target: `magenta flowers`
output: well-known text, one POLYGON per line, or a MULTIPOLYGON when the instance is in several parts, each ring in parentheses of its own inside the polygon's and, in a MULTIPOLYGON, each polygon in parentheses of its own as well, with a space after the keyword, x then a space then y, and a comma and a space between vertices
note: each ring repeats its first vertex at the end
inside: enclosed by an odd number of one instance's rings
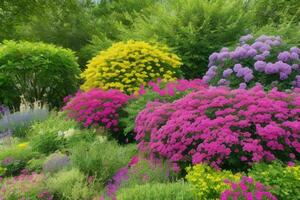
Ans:
POLYGON ((112 90, 104 91, 100 89, 93 89, 87 92, 78 92, 75 97, 72 98, 63 109, 63 110, 67 112, 68 116, 73 119, 80 123, 85 127, 96 126, 103 126, 114 131, 118 131, 118 117, 119 119, 118 111, 121 107, 123 105, 128 101, 129 98, 130 97, 117 90, 112 90))
POLYGON ((224 182, 230 185, 231 185, 231 189, 223 191, 221 195, 220 200, 235 200, 239 199, 252 200, 277 200, 277 198, 273 195, 267 189, 263 184, 259 182, 255 182, 251 177, 243 177, 241 181, 239 183, 229 182, 231 181, 226 181, 224 182))
POLYGON ((147 107, 141 112, 136 119, 136 126, 135 130, 137 133, 136 139, 140 149, 150 152, 161 157, 166 158, 177 164, 185 166, 187 164, 208 163, 212 166, 218 168, 228 168, 234 170, 243 170, 250 166, 253 162, 266 161, 277 159, 288 161, 295 159, 299 159, 300 153, 300 93, 296 92, 290 94, 278 91, 274 89, 269 92, 264 92, 261 86, 257 86, 249 90, 239 89, 235 90, 231 90, 224 88, 213 88, 201 90, 190 94, 183 98, 172 103, 162 103, 156 102, 148 103, 147 107), (289 156, 291 153, 296 156, 293 159, 289 156))

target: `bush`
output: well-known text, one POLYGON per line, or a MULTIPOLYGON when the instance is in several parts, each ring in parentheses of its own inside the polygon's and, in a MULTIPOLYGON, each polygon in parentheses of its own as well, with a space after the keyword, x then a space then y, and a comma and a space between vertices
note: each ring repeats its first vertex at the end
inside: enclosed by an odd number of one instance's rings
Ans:
POLYGON ((216 199, 221 196, 220 195, 223 190, 231 188, 223 181, 228 180, 235 181, 235 182, 240 180, 241 176, 241 174, 232 174, 232 172, 223 170, 224 171, 217 171, 214 169, 206 165, 201 165, 199 164, 192 167, 187 168, 188 175, 187 173, 186 177, 187 181, 191 184, 191 187, 193 192, 198 198, 199 199, 207 200, 216 199))
POLYGON ((70 165, 70 160, 68 156, 60 153, 55 153, 50 155, 49 155, 45 161, 43 165, 43 172, 48 173, 53 173, 57 172, 62 169, 70 165))
POLYGON ((104 91, 100 89, 94 89, 87 92, 81 92, 77 93, 75 97, 71 99, 63 109, 67 112, 69 118, 73 119, 80 123, 85 127, 91 127, 89 126, 97 127, 101 125, 116 132, 118 131, 118 111, 122 105, 126 103, 129 98, 130 97, 117 90, 112 90, 104 91))
POLYGON ((68 171, 61 171, 57 173, 53 176, 49 178, 48 178, 46 183, 47 187, 51 193, 53 193, 55 198, 57 199, 66 200, 71 199, 73 200, 90 199, 92 198, 94 192, 92 188, 89 188, 89 186, 86 180, 87 180, 85 175, 81 173, 78 169, 74 168, 68 171))
POLYGON ((8 112, 2 116, 2 119, 0 119, 0 132, 4 132, 8 130, 10 130, 15 137, 25 137, 27 134, 29 130, 31 125, 35 122, 37 122, 45 120, 48 116, 48 110, 44 109, 31 109, 27 110, 13 113, 8 113, 8 112))
POLYGON ((156 183, 141 185, 137 185, 133 187, 129 188, 125 188, 118 191, 117 194, 117 199, 124 200, 158 200, 156 199, 165 200, 169 199, 176 200, 194 200, 196 199, 192 193, 189 185, 182 182, 177 182, 175 183, 156 183))
POLYGON ((127 145, 123 147, 118 145, 116 142, 112 142, 96 140, 94 143, 88 143, 84 142, 79 144, 72 149, 71 154, 71 160, 74 166, 78 167, 81 171, 88 175, 93 176, 101 183, 105 183, 121 168, 127 165, 134 154, 136 154, 136 149, 134 145, 127 145))
POLYGON ((45 177, 41 174, 31 173, 33 174, 22 174, 18 176, 6 179, 5 178, 2 182, 0 179, 0 194, 1 198, 10 200, 21 199, 43 200, 51 200, 53 199, 53 195, 48 191, 44 183, 45 179, 45 177))
POLYGON ((179 58, 174 54, 170 53, 168 48, 155 45, 151 45, 145 42, 134 41, 130 40, 131 41, 116 43, 105 51, 100 52, 100 54, 92 59, 87 66, 87 69, 81 74, 85 81, 81 88, 86 91, 92 88, 101 88, 105 90, 112 88, 114 89, 118 89, 128 94, 134 93, 134 92, 139 90, 140 85, 145 85, 148 81, 155 80, 158 78, 162 78, 166 81, 174 80, 179 74, 179 70, 181 63, 179 58))
POLYGON ((277 198, 269 192, 267 187, 266 187, 262 184, 258 182, 253 182, 255 181, 251 178, 247 177, 243 177, 241 181, 237 183, 227 181, 226 180, 227 184, 231 185, 231 189, 223 191, 220 198, 222 200, 243 199, 256 199, 273 200, 277 200, 277 198))
POLYGON ((34 150, 46 154, 52 153, 61 148, 63 148, 65 141, 64 135, 60 133, 67 131, 71 128, 75 129, 77 125, 75 121, 70 120, 66 120, 65 117, 64 113, 52 113, 48 119, 46 121, 38 123, 35 123, 32 127, 29 134, 30 138, 30 142, 34 150))
MULTIPOLYGON (((52 107, 58 107, 62 105, 62 100, 67 95, 76 92, 78 84, 79 76, 80 71, 74 55, 72 51, 51 45, 40 43, 5 41, 0 46, 0 74, 1 80, 0 87, 3 82, 7 82, 14 87, 12 87, 5 91, 3 87, 0 90, 8 94, 13 93, 19 97, 23 95, 27 101, 33 103, 36 99, 48 104, 52 107)), ((18 99, 14 99, 9 102, 18 102, 18 99)))
POLYGON ((147 41, 152 40, 164 43, 173 48, 176 53, 182 58, 184 64, 182 70, 185 78, 190 79, 203 76, 206 70, 207 60, 211 53, 218 50, 224 45, 231 45, 250 27, 251 19, 248 14, 248 10, 243 0, 216 0, 212 1, 208 0, 171 0, 169 1, 161 1, 147 9, 146 15, 142 12, 138 17, 133 19, 133 28, 124 30, 123 38, 128 39, 135 39, 147 41))
POLYGON ((147 86, 148 86, 146 90, 142 87, 139 92, 141 94, 135 98, 130 99, 128 103, 124 107, 121 114, 120 121, 121 126, 124 128, 123 133, 126 135, 133 132, 135 124, 135 119, 139 112, 143 110, 146 106, 148 102, 153 101, 168 102, 172 102, 182 97, 188 93, 192 91, 199 90, 205 87, 205 85, 202 80, 198 79, 192 80, 190 81, 182 79, 184 80, 178 80, 171 82, 165 84, 160 82, 156 83, 150 81, 147 86))
POLYGON ((149 103, 145 109, 136 117, 136 128, 138 145, 141 150, 150 152, 161 157, 169 159, 173 162, 179 164, 182 169, 189 163, 208 163, 214 167, 239 171, 248 168, 252 163, 262 161, 270 161, 279 159, 285 162, 292 160, 299 159, 299 143, 298 136, 300 121, 299 111, 300 101, 299 92, 289 93, 280 92, 275 89, 265 93, 260 85, 250 90, 230 90, 226 88, 212 88, 192 93, 183 98, 172 103, 149 103), (296 157, 289 157, 293 154, 296 157))
POLYGON ((260 182, 266 186, 270 187, 269 191, 281 200, 295 200, 300 199, 300 166, 285 166, 278 162, 275 162, 271 164, 259 163, 261 164, 255 164, 249 172, 249 176, 255 180, 260 182))
POLYGON ((300 87, 300 78, 299 74, 300 66, 300 48, 296 47, 291 47, 283 43, 279 37, 267 36, 263 35, 253 41, 253 35, 247 35, 240 38, 240 44, 234 51, 229 51, 228 48, 224 48, 218 53, 213 53, 209 58, 209 65, 210 67, 203 79, 207 82, 213 85, 227 85, 233 88, 242 88, 253 87, 257 82, 262 84, 267 89, 274 87, 276 87, 281 90, 289 89, 295 87, 300 87))

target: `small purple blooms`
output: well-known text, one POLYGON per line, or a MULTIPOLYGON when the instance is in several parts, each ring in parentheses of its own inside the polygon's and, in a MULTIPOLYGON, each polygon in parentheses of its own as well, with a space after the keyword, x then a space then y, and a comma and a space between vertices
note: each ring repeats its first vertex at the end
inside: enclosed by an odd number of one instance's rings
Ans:
POLYGON ((223 77, 226 78, 230 76, 233 72, 233 70, 229 68, 229 69, 224 70, 223 73, 223 77))
POLYGON ((242 36, 240 39, 240 43, 246 43, 247 41, 252 39, 253 37, 253 35, 249 34, 248 35, 242 36))
POLYGON ((278 60, 285 62, 289 61, 290 57, 290 53, 288 51, 284 51, 284 52, 279 53, 278 58, 277 56, 278 60))
POLYGON ((246 89, 247 88, 247 84, 245 83, 240 83, 239 88, 240 89, 246 89))
POLYGON ((283 51, 284 47, 288 47, 281 39, 279 36, 269 36, 263 35, 252 41, 253 35, 248 35, 241 37, 240 44, 234 50, 230 51, 226 48, 224 48, 218 53, 211 54, 209 66, 213 66, 213 68, 208 70, 206 74, 203 78, 206 82, 215 85, 222 85, 229 83, 229 87, 238 88, 240 83, 243 82, 253 86, 253 83, 258 82, 262 83, 265 87, 269 86, 273 87, 272 82, 276 81, 279 83, 277 86, 279 90, 290 89, 292 85, 298 87, 299 85, 295 77, 300 71, 300 48, 296 47, 289 48, 283 51), (224 80, 230 78, 230 83, 224 80), (237 76, 237 82, 232 80, 237 76), (287 81, 281 85, 280 81, 287 81), (214 59, 214 64, 210 61, 214 59), (219 73, 220 70, 224 73, 219 73), (231 70, 233 70, 234 74, 231 70))

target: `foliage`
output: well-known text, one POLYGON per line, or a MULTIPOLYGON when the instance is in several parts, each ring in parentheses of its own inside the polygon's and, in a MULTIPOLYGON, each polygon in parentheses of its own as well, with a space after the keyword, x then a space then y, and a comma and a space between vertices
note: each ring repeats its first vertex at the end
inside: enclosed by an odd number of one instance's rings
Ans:
POLYGON ((195 195, 199 199, 207 200, 216 199, 220 196, 221 192, 225 190, 230 188, 225 182, 224 184, 224 180, 230 180, 235 182, 240 180, 241 176, 241 174, 234 174, 233 175, 231 171, 222 170, 224 171, 218 171, 206 165, 203 165, 199 164, 192 167, 188 167, 187 169, 188 175, 187 173, 186 178, 191 185, 192 190, 195 195))
POLYGON ((276 87, 281 90, 289 89, 295 87, 300 87, 300 75, 298 77, 300 61, 300 48, 296 47, 290 47, 284 44, 283 43, 280 37, 268 36, 263 35, 252 41, 253 35, 247 35, 240 38, 240 45, 234 50, 230 52, 228 48, 224 48, 218 53, 213 53, 209 58, 209 68, 203 79, 213 85, 228 85, 232 88, 240 87, 241 88, 252 87, 257 83, 261 83, 265 88, 269 89, 273 87, 276 87))
POLYGON ((102 141, 99 139, 92 143, 85 143, 87 142, 80 143, 71 150, 72 155, 71 156, 71 160, 74 166, 78 167, 81 171, 88 175, 94 176, 100 183, 105 183, 121 168, 128 164, 132 156, 136 153, 136 149, 134 145, 119 146, 116 142, 102 141))
POLYGON ((101 125, 116 132, 118 131, 118 111, 122 105, 126 103, 129 98, 130 97, 117 90, 110 90, 106 91, 99 89, 94 89, 87 92, 78 92, 75 97, 72 98, 63 109, 63 110, 67 112, 69 118, 74 119, 85 127, 91 127, 89 126, 97 127, 101 125))
POLYGON ((153 40, 164 43, 173 48, 178 55, 182 58, 184 64, 182 69, 185 78, 189 79, 193 78, 200 77, 205 73, 206 69, 208 56, 213 52, 219 49, 224 45, 230 45, 234 44, 236 39, 250 26, 251 20, 249 16, 248 11, 243 0, 216 0, 212 1, 208 0, 172 0, 168 1, 162 1, 150 7, 148 12, 139 14, 139 17, 133 19, 133 28, 124 30, 123 38, 137 39, 146 41, 153 40))
POLYGON ((278 199, 267 190, 269 189, 259 182, 255 182, 252 178, 244 176, 241 180, 240 182, 236 183, 228 181, 227 182, 226 180, 227 184, 231 185, 231 189, 229 190, 225 190, 221 195, 220 199, 223 200, 244 199, 257 199, 272 200, 276 200, 278 199))
MULTIPOLYGON (((69 94, 76 92, 78 84, 79 76, 80 71, 73 52, 71 50, 65 49, 48 44, 41 43, 37 43, 8 41, 4 41, 0 46, 0 77, 4 77, 0 81, 9 82, 13 86, 6 91, 2 90, 7 93, 14 93, 19 96, 23 95, 27 101, 33 103, 36 99, 48 104, 52 107, 57 107, 61 106, 63 97, 69 94)), ((13 99, 12 101, 18 101, 18 99, 13 99)), ((19 105, 10 105, 14 107, 19 105)))
POLYGON ((192 200, 196 199, 192 193, 189 185, 182 182, 177 182, 173 183, 155 183, 140 185, 136 185, 132 187, 128 188, 121 189, 117 194, 117 199, 128 200, 145 200, 143 199, 152 200, 162 199, 183 200, 192 200))
POLYGON ((68 156, 64 154, 59 153, 55 153, 50 155, 49 155, 45 161, 43 165, 43 172, 48 173, 53 173, 57 172, 62 169, 68 167, 70 163, 70 160, 68 156))
POLYGON ((64 200, 73 199, 71 200, 91 199, 92 196, 94 191, 91 187, 90 189, 85 176, 85 175, 75 168, 71 168, 73 169, 67 171, 65 170, 59 172, 55 174, 47 180, 46 184, 49 189, 50 192, 54 194, 54 197, 58 199, 64 200))
POLYGON ((140 87, 139 95, 135 98, 130 99, 128 103, 124 107, 121 114, 120 121, 121 126, 124 128, 123 133, 126 134, 133 132, 135 124, 136 115, 146 107, 147 103, 151 101, 172 102, 182 97, 188 93, 192 91, 200 90, 206 86, 201 79, 195 79, 190 81, 182 79, 171 82, 165 83, 161 83, 159 80, 157 83, 149 82, 146 91, 144 87, 140 87))
POLYGON ((271 164, 260 163, 253 166, 249 173, 249 176, 265 185, 270 187, 270 192, 278 197, 278 199, 295 200, 300 199, 300 193, 299 195, 300 187, 300 169, 299 165, 293 166, 285 166, 278 162, 275 162, 271 164))
POLYGON ((43 122, 35 123, 32 127, 30 131, 30 142, 34 150, 46 154, 48 154, 55 151, 60 148, 64 145, 64 141, 65 139, 63 135, 60 135, 61 132, 67 131, 71 128, 75 128, 77 125, 75 121, 70 120, 66 120, 65 117, 64 113, 57 113, 53 112, 47 120, 43 122))
POLYGON ((12 130, 13 136, 18 137, 25 137, 30 128, 31 125, 35 122, 37 122, 45 120, 48 116, 48 110, 44 109, 31 109, 27 110, 13 113, 8 112, 2 116, 2 119, 0 119, 0 132, 4 132, 8 130, 12 130))
POLYGON ((180 59, 166 47, 155 45, 151 45, 145 42, 129 40, 131 41, 116 43, 106 50, 102 52, 91 60, 87 66, 87 68, 81 75, 85 82, 81 87, 84 91, 94 88, 101 88, 105 90, 112 88, 120 90, 129 94, 131 94, 139 90, 140 85, 145 85, 147 82, 161 78, 166 81, 174 80, 179 74, 179 69, 181 64, 180 59))
POLYGON ((287 162, 295 159, 299 159, 299 143, 298 136, 300 120, 299 112, 300 100, 299 92, 289 93, 280 92, 274 89, 269 92, 264 92, 261 85, 248 90, 239 89, 235 90, 230 90, 226 88, 211 88, 192 93, 179 100, 172 103, 168 103, 150 102, 147 106, 136 118, 136 126, 135 130, 137 134, 136 138, 140 150, 145 151, 149 151, 154 155, 169 159, 173 162, 177 164, 183 169, 189 163, 208 163, 214 167, 239 171, 248 168, 252 163, 262 161, 271 161, 277 159, 287 162), (290 153, 296 154, 294 158, 289 157, 290 153))
POLYGON ((44 183, 45 177, 41 174, 37 174, 35 173, 29 174, 24 173, 20 175, 15 177, 4 179, 2 182, 0 179, 0 194, 1 198, 11 200, 23 199, 40 200, 51 200, 54 198, 53 197, 47 190, 44 183))
POLYGON ((30 159, 26 164, 26 170, 31 171, 29 172, 33 172, 40 173, 42 171, 43 165, 46 159, 46 157, 45 156, 41 156, 39 157, 30 159))
POLYGON ((251 0, 251 12, 253 15, 253 23, 259 27, 263 26, 264 25, 272 23, 277 24, 281 24, 283 20, 287 20, 295 24, 299 23, 300 17, 300 2, 297 0, 287 0, 289 1, 283 0, 251 0))

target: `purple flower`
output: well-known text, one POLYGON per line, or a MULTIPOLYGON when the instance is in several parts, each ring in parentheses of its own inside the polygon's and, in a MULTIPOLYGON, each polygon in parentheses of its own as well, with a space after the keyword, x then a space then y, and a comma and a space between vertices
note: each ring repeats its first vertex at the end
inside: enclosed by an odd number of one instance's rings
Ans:
POLYGON ((300 55, 300 48, 296 47, 292 47, 291 49, 290 47, 290 52, 293 53, 298 53, 296 54, 300 55))
POLYGON ((232 74, 233 72, 233 70, 229 68, 223 71, 223 77, 226 78, 232 74))
POLYGON ((239 85, 239 89, 246 89, 247 88, 247 84, 245 83, 240 83, 239 85))
POLYGON ((266 62, 262 61, 256 61, 254 65, 255 70, 261 72, 263 72, 267 64, 266 62))
POLYGON ((293 60, 299 60, 299 55, 296 53, 293 52, 290 54, 290 58, 293 60))
POLYGON ((278 65, 273 64, 271 63, 267 63, 267 65, 265 67, 265 73, 268 74, 274 74, 279 72, 279 70, 278 65))
POLYGON ((234 72, 238 72, 242 67, 242 65, 240 64, 235 64, 233 70, 234 72))
POLYGON ((253 38, 254 37, 250 34, 243 36, 240 38, 240 43, 244 43, 253 38))
POLYGON ((284 51, 284 52, 279 53, 278 58, 277 56, 278 60, 285 62, 287 62, 290 58, 290 53, 288 51, 284 51))

